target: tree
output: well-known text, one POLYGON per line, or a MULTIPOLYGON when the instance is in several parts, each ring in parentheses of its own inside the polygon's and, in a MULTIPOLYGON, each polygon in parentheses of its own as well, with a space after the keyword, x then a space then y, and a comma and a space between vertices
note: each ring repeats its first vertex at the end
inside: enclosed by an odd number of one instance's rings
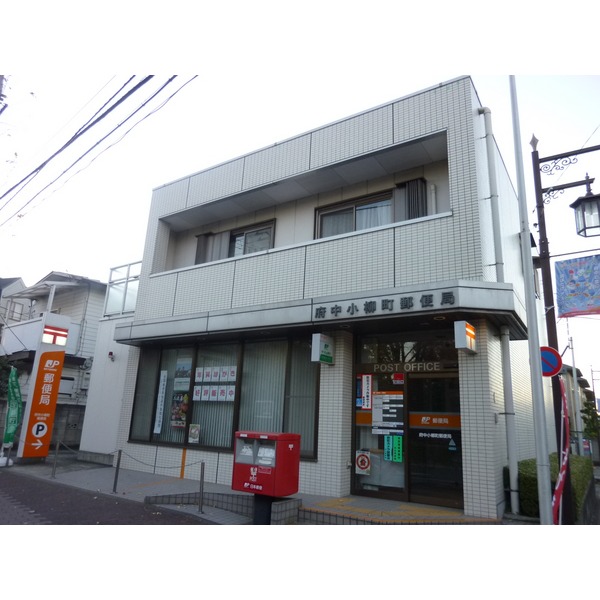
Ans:
POLYGON ((584 437, 587 439, 597 439, 600 449, 600 416, 596 407, 596 401, 592 394, 586 394, 585 400, 582 407, 582 417, 584 425, 584 437))
POLYGON ((11 370, 11 366, 6 356, 0 356, 0 398, 7 398, 8 382, 8 378, 11 370))

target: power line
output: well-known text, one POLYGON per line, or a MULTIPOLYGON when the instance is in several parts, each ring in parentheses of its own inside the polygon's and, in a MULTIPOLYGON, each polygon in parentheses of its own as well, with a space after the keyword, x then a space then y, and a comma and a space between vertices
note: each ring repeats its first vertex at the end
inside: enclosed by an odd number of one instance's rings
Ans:
MULTIPOLYGON (((92 146, 61 173, 41 190, 31 198, 6 220, 0 224, 0 228, 20 213, 25 208, 37 197, 62 177, 79 162, 95 148, 115 132, 152 100, 168 85, 177 77, 173 76, 165 83, 130 115, 92 146)), ((104 152, 118 143, 133 129, 140 123, 161 108, 177 94, 187 85, 198 76, 194 76, 186 82, 156 108, 139 120, 116 141, 101 152, 90 161, 90 163, 72 175, 67 181, 86 168, 97 158, 104 152)))
MULTIPOLYGON (((103 119, 120 105, 124 101, 149 81, 154 76, 149 76, 140 82, 131 90, 99 116, 91 122, 90 121, 76 132, 63 146, 24 177, 0 196, 0 200, 4 199, 10 193, 20 186, 24 186, 17 191, 21 191, 29 181, 35 177, 46 165, 89 130, 103 119)), ((2 210, 13 200, 14 196, 12 197, 0 208, 2 210)), ((132 76, 125 85, 131 81, 132 76)))
MULTIPOLYGON (((75 176, 86 169, 98 158, 104 153, 119 143, 136 127, 145 120, 162 108, 176 95, 186 86, 198 76, 194 76, 183 84, 182 86, 167 98, 157 107, 147 114, 142 117, 127 130, 123 134, 120 138, 105 148, 91 159, 89 163, 71 175, 61 186, 62 187, 75 176)), ((70 169, 66 169, 55 181, 65 174, 70 169)), ((4 224, 3 222, 0 226, 4 224)))

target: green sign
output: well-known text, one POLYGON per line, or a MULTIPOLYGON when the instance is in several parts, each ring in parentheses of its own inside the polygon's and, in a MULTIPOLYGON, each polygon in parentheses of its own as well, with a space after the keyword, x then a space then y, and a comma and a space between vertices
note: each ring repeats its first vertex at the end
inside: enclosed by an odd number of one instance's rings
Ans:
POLYGON ((399 435, 386 435, 384 438, 384 460, 388 461, 397 462, 403 462, 403 451, 402 449, 403 437, 399 435))
POLYGON ((315 333, 312 337, 311 361, 315 362, 319 362, 332 365, 334 362, 335 347, 333 338, 323 334, 315 333))
POLYGON ((15 433, 20 423, 22 415, 22 397, 16 368, 12 367, 9 375, 8 384, 8 400, 5 429, 4 433, 3 444, 7 447, 12 447, 15 433))

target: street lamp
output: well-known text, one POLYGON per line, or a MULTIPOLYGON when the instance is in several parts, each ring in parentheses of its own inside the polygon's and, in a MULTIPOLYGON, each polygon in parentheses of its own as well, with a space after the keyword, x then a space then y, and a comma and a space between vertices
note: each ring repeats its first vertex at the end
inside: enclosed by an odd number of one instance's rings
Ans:
MULTIPOLYGON (((544 195, 550 195, 561 190, 585 185, 589 193, 571 205, 576 211, 577 234, 587 236, 600 235, 600 208, 598 204, 598 197, 592 195, 590 185, 594 180, 586 176, 586 180, 544 188, 541 183, 541 172, 550 173, 556 168, 560 169, 577 161, 575 156, 585 153, 600 150, 600 146, 597 146, 541 158, 537 151, 538 140, 533 136, 531 143, 533 150, 532 155, 539 237, 539 259, 541 270, 548 344, 553 349, 558 349, 558 339, 552 281, 549 247, 544 212, 544 195)), ((559 455, 562 450, 562 393, 558 376, 553 376, 552 383, 553 404, 557 444, 559 455)), ((562 524, 574 524, 575 520, 574 507, 569 464, 567 464, 562 502, 562 524)))
POLYGON ((594 180, 586 174, 586 178, 585 182, 587 193, 569 206, 575 210, 577 234, 586 237, 600 236, 600 195, 593 195, 591 189, 591 184, 594 180))

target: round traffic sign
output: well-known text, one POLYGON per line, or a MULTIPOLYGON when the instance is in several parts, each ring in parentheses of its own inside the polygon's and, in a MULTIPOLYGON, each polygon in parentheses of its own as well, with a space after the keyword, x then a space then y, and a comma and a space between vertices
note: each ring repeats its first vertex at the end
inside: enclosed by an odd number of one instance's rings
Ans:
POLYGON ((359 470, 364 471, 370 469, 370 458, 368 454, 364 453, 358 453, 356 457, 356 465, 359 470))
POLYGON ((562 359, 558 351, 553 348, 546 346, 542 346, 540 349, 541 353, 542 375, 547 377, 551 377, 559 373, 562 368, 562 359))

